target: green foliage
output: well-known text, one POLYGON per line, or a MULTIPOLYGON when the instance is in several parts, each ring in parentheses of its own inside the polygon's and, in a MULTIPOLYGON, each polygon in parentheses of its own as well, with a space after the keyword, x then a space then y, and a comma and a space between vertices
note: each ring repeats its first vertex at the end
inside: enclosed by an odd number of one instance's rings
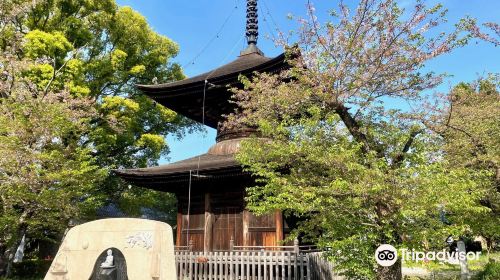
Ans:
POLYGON ((175 224, 177 211, 175 195, 170 193, 161 192, 140 188, 133 187, 122 193, 120 200, 120 209, 122 209, 132 217, 142 217, 145 215, 149 215, 155 218, 166 222, 170 224, 175 224))
POLYGON ((3 234, 0 240, 2 244, 2 256, 5 249, 15 250, 21 237, 25 234, 31 238, 50 241, 66 228, 68 221, 72 218, 81 217, 84 212, 97 206, 84 201, 86 196, 107 176, 107 171, 96 164, 90 149, 79 145, 78 135, 88 132, 90 126, 88 121, 94 114, 90 100, 72 97, 69 92, 51 93, 41 98, 33 98, 33 94, 22 84, 15 87, 8 98, 4 99, 0 105, 0 122, 2 126, 0 137, 0 152, 3 156, 0 160, 0 202, 2 206, 0 213, 0 227, 3 234))
POLYGON ((42 89, 48 86, 54 71, 54 67, 49 64, 38 64, 32 66, 24 72, 24 76, 34 83, 38 88, 42 89))
MULTIPOLYGON (((412 153, 401 167, 390 166, 385 158, 379 158, 372 154, 364 154, 335 117, 328 121, 312 118, 302 118, 290 126, 290 120, 286 125, 293 133, 283 133, 281 129, 260 129, 267 140, 257 138, 243 142, 241 152, 237 157, 258 179, 259 185, 249 189, 247 200, 252 211, 263 213, 279 209, 302 220, 295 233, 304 240, 332 249, 331 259, 342 269, 346 269, 346 276, 371 278, 373 274, 373 253, 376 247, 382 243, 394 244, 400 247, 420 249, 442 249, 443 242, 450 233, 458 237, 470 228, 463 221, 464 215, 480 216, 489 212, 477 202, 484 196, 483 185, 486 175, 461 168, 448 169, 445 162, 433 162, 434 146, 428 137, 423 137, 414 143, 412 153), (447 225, 440 220, 441 213, 447 213, 446 218, 452 225, 447 225)), ((383 137, 394 141, 400 137, 389 129, 378 131, 373 127, 383 137)))
MULTIPOLYGON (((438 109, 426 105, 430 98, 421 91, 434 88, 441 83, 443 75, 425 71, 424 65, 429 60, 464 45, 472 37, 459 29, 448 32, 428 32, 445 19, 446 10, 440 5, 426 7, 420 2, 407 17, 393 0, 362 1, 353 12, 342 3, 330 22, 321 25, 314 13, 314 8, 308 4, 309 18, 301 21, 297 46, 284 46, 289 52, 289 63, 294 67, 279 74, 257 74, 251 79, 242 78, 244 89, 234 89, 234 97, 240 108, 225 124, 225 128, 259 127, 260 136, 243 142, 237 158, 257 179, 257 184, 247 191, 248 208, 260 214, 279 209, 299 222, 291 236, 330 249, 330 258, 341 272, 351 279, 400 279, 399 264, 386 269, 376 265, 374 258, 375 249, 382 244, 391 244, 398 248, 421 250, 441 250, 447 245, 443 242, 450 234, 456 237, 473 233, 483 217, 489 216, 493 211, 482 202, 491 192, 491 170, 457 163, 456 159, 447 156, 453 152, 466 153, 457 143, 452 150, 446 147, 448 140, 432 126, 442 122, 442 115, 434 113, 438 109), (408 103, 422 112, 392 108, 394 104, 408 103)), ((497 151, 498 137, 498 102, 489 103, 490 119, 473 120, 469 126, 479 126, 493 136, 484 138, 490 148, 497 151)), ((453 120, 455 125, 474 118, 464 113, 464 118, 453 120)))
MULTIPOLYGON (((98 165, 108 169, 134 167, 143 167, 156 164, 159 157, 169 152, 167 142, 159 140, 172 132, 181 137, 185 129, 192 126, 192 122, 159 105, 139 93, 135 87, 135 83, 150 83, 155 76, 160 83, 184 78, 180 66, 169 61, 180 51, 178 45, 168 38, 153 31, 144 17, 129 7, 118 7, 113 0, 99 1, 71 0, 14 1, 8 0, 1 5, 3 10, 1 40, 6 53, 19 54, 21 58, 32 61, 16 76, 24 78, 35 84, 38 91, 69 91, 72 95, 85 98, 91 96, 98 113, 89 120, 93 129, 82 137, 84 147, 91 147, 91 153, 96 159, 98 165)), ((117 198, 124 186, 112 178, 108 178, 101 187, 104 192, 117 198)))
POLYGON ((484 280, 491 280, 500 279, 500 263, 498 262, 490 262, 485 266, 484 270, 477 275, 477 279, 484 280))
POLYGON ((469 222, 475 234, 481 235, 487 239, 490 250, 494 240, 498 240, 500 236, 500 122, 499 116, 500 112, 500 93, 498 89, 500 85, 498 75, 491 75, 485 78, 469 83, 459 83, 446 98, 443 108, 436 115, 439 121, 434 121, 433 130, 437 132, 443 137, 444 143, 443 147, 444 155, 451 166, 459 166, 485 172, 489 178, 488 182, 485 186, 485 195, 482 200, 482 204, 490 210, 482 216, 468 215, 464 216, 469 222))
POLYGON ((166 145, 165 140, 164 138, 158 135, 150 134, 143 134, 137 142, 137 145, 141 147, 148 147, 149 151, 148 152, 154 155, 157 155, 154 157, 159 157, 163 147, 166 145))
MULTIPOLYGON (((90 1, 47 0, 36 2, 34 7, 30 1, 22 1, 15 17, 6 17, 4 24, 9 31, 4 34, 5 48, 16 47, 25 57, 35 61, 22 75, 37 85, 39 90, 68 90, 76 96, 93 96, 99 114, 92 122, 95 127, 88 140, 96 149, 93 153, 98 159, 100 165, 110 168, 129 167, 142 167, 156 163, 160 155, 168 152, 168 147, 166 142, 140 140, 143 134, 163 137, 170 133, 181 133, 191 123, 163 107, 154 105, 151 100, 140 95, 134 85, 138 83, 149 83, 155 76, 160 82, 173 81, 184 77, 178 65, 169 62, 179 51, 178 45, 166 37, 158 34, 150 28, 144 17, 129 7, 118 7, 114 1, 90 1), (18 40, 8 41, 12 37, 18 40)), ((6 6, 15 5, 7 0, 6 6)))
POLYGON ((39 279, 43 279, 51 264, 51 260, 26 260, 19 263, 14 264, 13 269, 13 274, 20 278, 17 279, 22 279, 27 280, 31 279, 35 280, 39 279))
POLYGON ((43 57, 58 58, 64 57, 73 47, 71 43, 67 39, 61 32, 57 32, 49 33, 38 30, 34 30, 27 33, 25 37, 26 42, 24 46, 24 51, 26 56, 32 59, 35 59, 43 57))
POLYGON ((192 122, 153 102, 135 88, 135 84, 150 83, 154 77, 160 82, 174 81, 184 77, 179 65, 170 61, 179 51, 178 45, 168 38, 153 31, 143 16, 128 7, 118 7, 114 0, 93 1, 85 0, 5 0, 0 5, 0 111, 0 151, 2 155, 0 160, 1 204, 0 228, 4 234, 0 239, 0 257, 6 257, 5 250, 15 248, 24 232, 30 238, 51 239, 63 230, 70 218, 89 219, 95 217, 95 210, 105 204, 119 205, 128 215, 138 216, 141 208, 150 208, 166 219, 170 217, 170 208, 175 202, 172 197, 147 191, 129 190, 125 184, 112 175, 111 169, 121 168, 144 167, 157 164, 159 157, 169 152, 168 145, 164 139, 169 133, 181 137, 186 129, 192 129, 192 122))

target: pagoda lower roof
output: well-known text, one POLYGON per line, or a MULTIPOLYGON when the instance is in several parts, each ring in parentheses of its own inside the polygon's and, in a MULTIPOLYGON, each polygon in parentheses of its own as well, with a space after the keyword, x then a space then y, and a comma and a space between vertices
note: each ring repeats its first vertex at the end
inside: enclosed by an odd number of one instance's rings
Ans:
POLYGON ((217 124, 220 120, 222 115, 232 111, 233 104, 228 101, 232 94, 227 87, 234 87, 240 85, 239 80, 239 75, 250 76, 253 72, 266 73, 276 73, 290 66, 285 62, 285 53, 273 58, 266 57, 257 52, 241 55, 235 60, 227 64, 208 72, 186 79, 169 83, 154 85, 135 85, 149 97, 168 108, 195 121, 202 122, 203 118, 202 112, 203 100, 205 97, 205 109, 204 124, 216 129, 217 124))
MULTIPOLYGON (((195 181, 200 181, 215 180, 227 177, 237 176, 241 175, 243 171, 241 166, 235 159, 233 154, 217 155, 207 153, 201 155, 169 164, 153 167, 145 168, 127 169, 113 170, 114 173, 123 179, 135 185, 142 187, 163 191, 176 192, 176 185, 180 182, 186 182, 190 180, 195 181)), ((184 185, 182 189, 186 189, 184 185)))

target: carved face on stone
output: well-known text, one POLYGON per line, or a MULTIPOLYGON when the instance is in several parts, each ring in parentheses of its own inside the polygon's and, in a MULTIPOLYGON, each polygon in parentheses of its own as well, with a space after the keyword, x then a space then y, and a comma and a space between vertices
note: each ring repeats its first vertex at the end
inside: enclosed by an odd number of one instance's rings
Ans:
POLYGON ((107 255, 110 256, 112 255, 112 250, 110 249, 107 250, 107 255))

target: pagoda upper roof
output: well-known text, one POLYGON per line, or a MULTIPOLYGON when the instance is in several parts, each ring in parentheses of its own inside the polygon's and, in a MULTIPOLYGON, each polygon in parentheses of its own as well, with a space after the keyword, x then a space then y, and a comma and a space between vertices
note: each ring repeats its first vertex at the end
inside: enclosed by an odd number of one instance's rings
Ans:
POLYGON ((259 52, 249 52, 251 53, 241 55, 233 61, 227 64, 208 72, 186 79, 169 83, 154 85, 137 85, 137 88, 144 92, 148 96, 157 102, 174 111, 189 118, 199 122, 203 122, 203 98, 205 98, 205 113, 204 124, 215 129, 218 123, 221 119, 222 115, 232 112, 234 108, 234 104, 229 101, 232 95, 228 88, 240 86, 239 77, 241 75, 249 76, 255 72, 275 73, 289 66, 285 61, 285 54, 281 54, 273 58, 265 57, 259 52))

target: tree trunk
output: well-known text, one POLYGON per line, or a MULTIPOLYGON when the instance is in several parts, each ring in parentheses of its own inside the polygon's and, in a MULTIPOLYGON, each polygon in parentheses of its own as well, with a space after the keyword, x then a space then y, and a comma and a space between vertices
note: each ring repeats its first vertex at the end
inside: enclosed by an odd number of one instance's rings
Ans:
POLYGON ((378 266, 377 268, 376 275, 376 279, 379 280, 401 280, 402 278, 402 265, 401 260, 399 257, 398 259, 394 265, 388 267, 378 266))
POLYGON ((20 241, 16 241, 7 251, 6 258, 6 263, 5 274, 6 278, 12 277, 11 276, 12 272, 12 268, 14 257, 16 253, 18 247, 21 241, 21 239, 18 240, 20 241))
MULTIPOLYGON (((392 213, 397 213, 397 211, 393 209, 385 203, 381 201, 376 203, 377 224, 381 225, 383 221, 389 220, 392 227, 395 231, 393 233, 394 235, 393 242, 388 242, 387 237, 382 234, 379 239, 379 244, 391 244, 396 245, 401 243, 401 235, 397 234, 398 225, 390 219, 392 213)), ((399 256, 394 264, 391 266, 386 267, 378 265, 376 272, 376 280, 402 280, 402 266, 401 257, 399 256)))
POLYGON ((493 239, 488 237, 484 237, 484 238, 486 241, 486 247, 488 258, 490 254, 491 249, 492 251, 493 245, 493 239))
POLYGON ((17 239, 9 249, 8 252, 5 257, 6 257, 6 262, 5 275, 8 279, 11 275, 12 271, 12 267, 14 259, 17 249, 22 241, 22 237, 26 234, 27 230, 27 226, 24 222, 24 216, 23 218, 22 223, 19 227, 18 233, 18 237, 17 239))
POLYGON ((5 270, 6 270, 7 260, 5 253, 6 250, 7 249, 2 246, 1 248, 0 246, 0 276, 4 276, 5 270))

